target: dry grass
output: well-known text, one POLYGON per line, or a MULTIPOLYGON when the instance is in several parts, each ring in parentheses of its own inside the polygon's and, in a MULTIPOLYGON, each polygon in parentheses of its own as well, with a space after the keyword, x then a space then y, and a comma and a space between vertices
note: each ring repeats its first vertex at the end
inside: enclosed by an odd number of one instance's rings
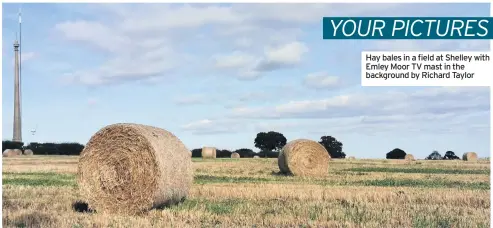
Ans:
POLYGON ((212 160, 194 159, 195 181, 185 202, 169 208, 152 210, 141 216, 123 216, 76 212, 72 204, 80 199, 75 179, 77 167, 77 157, 61 156, 46 157, 34 155, 29 157, 3 158, 3 227, 213 227, 418 227, 490 227, 490 201, 489 160, 472 163, 461 161, 418 161, 412 165, 402 161, 360 159, 356 160, 339 159, 332 160, 326 177, 313 178, 278 175, 277 159, 218 159, 212 160))

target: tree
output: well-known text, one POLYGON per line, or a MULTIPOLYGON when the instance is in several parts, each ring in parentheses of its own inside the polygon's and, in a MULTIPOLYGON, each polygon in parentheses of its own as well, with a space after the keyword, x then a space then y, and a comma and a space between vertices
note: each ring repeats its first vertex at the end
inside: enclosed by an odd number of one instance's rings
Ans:
POLYGON ((241 148, 243 149, 238 149, 233 152, 239 153, 240 157, 245 158, 252 157, 256 154, 255 153, 253 150, 246 148, 241 148))
POLYGON ((457 157, 453 151, 447 151, 444 156, 443 159, 452 160, 461 159, 458 156, 457 157))
POLYGON ((287 140, 282 133, 271 131, 267 132, 262 132, 258 133, 254 141, 255 147, 259 148, 262 151, 278 151, 282 149, 286 144, 287 140))
POLYGON ((222 150, 218 150, 220 149, 216 150, 216 157, 221 158, 227 158, 231 157, 232 152, 226 149, 222 150))
POLYGON ((201 151, 202 153, 202 148, 199 148, 191 150, 192 154, 192 157, 202 157, 201 151))
POLYGON ((442 158, 441 154, 437 151, 436 150, 434 151, 427 157, 425 158, 428 160, 442 160, 442 158))
POLYGON ((406 152, 399 148, 396 148, 386 154, 386 158, 389 159, 404 159, 406 155, 406 152))
POLYGON ((323 145, 328 152, 332 159, 333 158, 345 158, 346 156, 347 155, 343 152, 342 151, 343 144, 340 142, 335 138, 331 136, 322 136, 319 142, 319 143, 323 145))

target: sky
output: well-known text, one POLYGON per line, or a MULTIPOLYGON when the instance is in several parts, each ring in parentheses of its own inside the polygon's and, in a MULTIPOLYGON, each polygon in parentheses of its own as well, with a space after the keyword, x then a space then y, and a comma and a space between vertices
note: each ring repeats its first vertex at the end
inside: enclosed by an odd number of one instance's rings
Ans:
MULTIPOLYGON (((465 152, 474 151, 481 157, 490 156, 490 92, 488 87, 362 87, 360 76, 361 51, 488 51, 489 40, 322 40, 321 20, 325 16, 489 16, 489 4, 439 4, 141 4, 22 4, 22 125, 24 142, 77 142, 85 144, 91 136, 104 126, 121 122, 146 124, 166 129, 175 135, 190 149, 211 145, 221 149, 254 148, 254 138, 259 131, 277 131, 283 133, 288 141, 300 138, 319 140, 321 136, 330 135, 343 143, 343 150, 347 155, 362 158, 385 158, 385 154, 395 148, 400 148, 418 158, 424 158, 434 150, 444 153, 450 149, 460 156, 465 152)), ((19 3, 3 3, 2 132, 3 139, 11 139, 13 118, 13 42, 16 38, 19 3)))

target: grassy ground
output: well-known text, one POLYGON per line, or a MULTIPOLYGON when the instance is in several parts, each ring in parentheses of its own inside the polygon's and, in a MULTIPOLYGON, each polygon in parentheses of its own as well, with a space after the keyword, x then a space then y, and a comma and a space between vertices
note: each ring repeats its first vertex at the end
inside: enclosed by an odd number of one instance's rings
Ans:
POLYGON ((189 198, 182 204, 160 210, 153 210, 142 216, 126 217, 93 213, 74 212, 73 205, 79 198, 76 181, 77 157, 64 156, 3 158, 3 227, 193 227, 377 227, 490 227, 490 161, 471 162, 455 161, 418 161, 410 164, 404 161, 374 160, 332 160, 328 177, 322 178, 308 178, 278 176, 277 159, 222 159, 210 160, 194 159, 195 179, 189 198))

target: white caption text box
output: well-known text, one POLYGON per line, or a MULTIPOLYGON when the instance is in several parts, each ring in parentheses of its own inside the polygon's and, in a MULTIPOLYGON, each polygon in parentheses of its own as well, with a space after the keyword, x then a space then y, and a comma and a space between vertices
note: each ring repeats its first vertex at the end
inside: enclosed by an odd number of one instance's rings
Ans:
POLYGON ((493 75, 493 56, 491 52, 464 52, 460 51, 444 52, 429 52, 419 51, 401 52, 391 51, 389 52, 362 52, 361 59, 361 80, 362 86, 490 86, 493 75), (489 61, 479 61, 479 59, 487 59, 485 56, 489 57, 489 61))

